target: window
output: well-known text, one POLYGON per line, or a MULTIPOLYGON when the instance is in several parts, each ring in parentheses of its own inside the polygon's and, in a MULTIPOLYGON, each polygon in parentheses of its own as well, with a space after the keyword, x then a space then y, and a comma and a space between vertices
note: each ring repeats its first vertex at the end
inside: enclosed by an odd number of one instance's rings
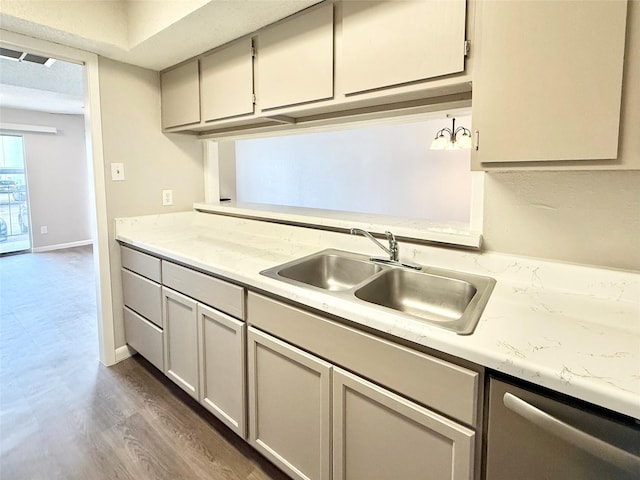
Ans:
POLYGON ((25 173, 23 140, 21 136, 7 135, 0 135, 0 253, 8 253, 30 249, 29 222, 29 214, 26 177, 25 173))
MULTIPOLYGON (((479 246, 468 238, 471 231, 476 232, 477 242, 481 241, 477 205, 481 203, 482 173, 470 172, 470 150, 429 150, 437 130, 451 126, 451 120, 442 116, 356 128, 264 138, 236 140, 234 148, 219 145, 220 195, 234 200, 230 205, 262 211, 291 212, 303 207, 303 215, 323 216, 322 225, 327 225, 327 216, 351 222, 366 215, 367 223, 379 223, 382 229, 410 225, 416 234, 404 234, 413 238, 456 243, 455 239, 439 240, 430 235, 429 231, 462 233, 465 246, 479 246)), ((471 126, 470 114, 461 114, 456 117, 456 125, 471 126)), ((344 223, 332 226, 343 228, 344 223)))

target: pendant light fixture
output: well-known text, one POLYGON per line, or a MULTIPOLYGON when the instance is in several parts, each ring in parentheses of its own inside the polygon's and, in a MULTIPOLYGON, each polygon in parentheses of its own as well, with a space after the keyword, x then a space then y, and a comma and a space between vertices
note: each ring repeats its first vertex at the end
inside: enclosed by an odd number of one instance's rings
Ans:
POLYGON ((438 131, 433 141, 432 141, 430 149, 433 150, 470 149, 472 145, 471 131, 464 127, 460 126, 456 128, 455 123, 455 117, 452 120, 452 128, 450 129, 446 127, 438 131))

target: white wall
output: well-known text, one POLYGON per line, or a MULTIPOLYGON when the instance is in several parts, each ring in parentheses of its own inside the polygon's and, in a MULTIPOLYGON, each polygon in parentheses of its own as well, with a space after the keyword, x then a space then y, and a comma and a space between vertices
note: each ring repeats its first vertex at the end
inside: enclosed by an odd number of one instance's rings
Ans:
POLYGON ((634 270, 640 270, 640 171, 619 171, 545 172, 516 171, 486 174, 485 185, 484 226, 485 249, 520 255, 546 258, 568 262, 634 270))
MULTIPOLYGON (((436 119, 410 123, 386 125, 346 130, 236 141, 237 201, 339 210, 424 219, 436 222, 469 223, 471 191, 470 150, 433 151, 428 149, 436 131, 444 127, 452 127, 449 119, 436 119)), ((459 116, 456 124, 470 126, 470 116, 459 116)))
POLYGON ((134 46, 144 41, 210 2, 212 0, 163 1, 165 2, 135 0, 137 1, 127 1, 125 5, 128 25, 128 39, 129 45, 134 46))
POLYGON ((115 239, 113 218, 192 210, 193 203, 204 201, 204 181, 202 146, 199 140, 187 135, 166 135, 162 133, 160 121, 160 85, 158 72, 125 64, 100 57, 99 66, 104 161, 105 167, 107 206, 111 241, 110 250, 115 338, 116 347, 124 345, 124 333, 122 315, 122 291, 121 287, 119 247, 115 239), (110 166, 112 162, 124 163, 125 181, 112 182, 110 166), (162 207, 161 194, 163 189, 173 189, 174 206, 162 207))
POLYGON ((86 159, 84 117, 80 115, 64 115, 12 109, 0 109, 1 122, 56 127, 59 131, 55 134, 31 133, 23 132, 27 179, 28 183, 33 246, 36 249, 77 242, 90 241, 91 237, 88 164, 86 159), (40 234, 40 226, 47 226, 48 234, 40 234))
MULTIPOLYGON (((485 185, 484 224, 485 247, 489 250, 577 263, 640 271, 640 164, 640 1, 631 1, 628 5, 626 49, 622 93, 620 140, 617 159, 606 163, 584 162, 597 171, 565 171, 567 166, 545 165, 546 172, 527 171, 530 167, 520 168, 516 171, 487 174, 485 185)), ((580 118, 581 112, 576 111, 575 116, 580 118)), ((571 168, 585 168, 580 165, 571 168)))

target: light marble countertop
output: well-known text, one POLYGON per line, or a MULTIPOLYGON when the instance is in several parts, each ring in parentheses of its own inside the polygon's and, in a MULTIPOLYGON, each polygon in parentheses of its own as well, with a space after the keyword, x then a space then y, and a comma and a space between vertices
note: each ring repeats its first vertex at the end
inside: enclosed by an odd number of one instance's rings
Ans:
POLYGON ((310 307, 455 356, 618 412, 640 419, 640 274, 491 253, 481 253, 400 242, 400 256, 421 264, 490 276, 498 281, 474 334, 463 336, 414 320, 392 311, 386 312, 315 290, 295 286, 259 275, 260 271, 327 248, 333 248, 371 255, 380 255, 378 247, 364 237, 207 213, 186 212, 174 214, 116 219, 116 238, 122 242, 310 307))

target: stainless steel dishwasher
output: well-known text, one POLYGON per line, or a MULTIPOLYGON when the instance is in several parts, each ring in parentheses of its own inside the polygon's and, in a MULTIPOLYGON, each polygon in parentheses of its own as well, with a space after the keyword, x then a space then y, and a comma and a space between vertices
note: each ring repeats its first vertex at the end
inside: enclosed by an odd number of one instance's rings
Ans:
POLYGON ((640 480, 640 425, 633 419, 621 416, 613 418, 599 410, 571 405, 560 399, 531 391, 491 377, 489 389, 489 408, 487 438, 486 480, 640 480))

